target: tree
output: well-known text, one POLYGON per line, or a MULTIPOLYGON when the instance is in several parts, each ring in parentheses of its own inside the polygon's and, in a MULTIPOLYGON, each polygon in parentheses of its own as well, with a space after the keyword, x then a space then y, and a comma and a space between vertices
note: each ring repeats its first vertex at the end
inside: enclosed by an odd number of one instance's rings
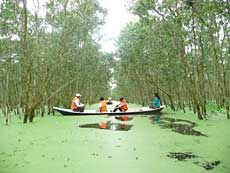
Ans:
POLYGON ((149 102, 150 98, 154 92, 160 92, 165 103, 170 105, 172 109, 179 108, 185 110, 186 104, 197 114, 199 119, 206 118, 207 111, 206 109, 207 103, 215 101, 220 108, 225 106, 227 111, 227 116, 229 119, 229 103, 226 98, 229 98, 229 78, 226 78, 229 65, 227 61, 230 57, 225 53, 229 51, 229 38, 226 25, 229 25, 229 10, 226 5, 229 4, 225 1, 213 1, 209 2, 203 1, 189 1, 185 2, 180 0, 176 1, 168 0, 163 2, 159 2, 154 0, 134 0, 130 5, 130 10, 140 18, 137 22, 127 25, 123 31, 118 41, 118 53, 119 61, 116 67, 118 91, 132 101, 145 104, 149 102))

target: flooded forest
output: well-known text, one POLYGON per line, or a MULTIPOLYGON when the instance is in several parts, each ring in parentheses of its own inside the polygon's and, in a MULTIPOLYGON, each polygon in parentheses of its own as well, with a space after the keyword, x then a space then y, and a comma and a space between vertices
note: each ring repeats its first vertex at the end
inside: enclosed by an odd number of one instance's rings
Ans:
MULTIPOLYGON (((230 55, 230 0, 118 0, 114 1, 110 0, 0 0, 0 137, 0 173, 26 173, 37 172, 84 173, 95 172, 170 173, 176 172, 195 173, 213 172, 220 173, 230 173, 230 163, 230 55), (115 102, 119 102, 119 98, 125 98, 128 104, 129 110, 135 110, 142 111, 152 105, 155 93, 159 93, 162 109, 161 114, 126 116, 105 115, 79 116, 63 116, 52 108, 54 107, 70 109, 71 101, 76 93, 80 93, 82 103, 86 105, 86 110, 97 110, 100 97, 111 98, 115 102), (116 49, 111 51, 103 51, 103 40, 105 36, 101 32, 108 22, 107 18, 111 13, 112 8, 117 11, 113 16, 119 13, 120 8, 115 9, 118 3, 124 3, 123 7, 132 18, 120 29, 119 35, 115 38, 106 40, 112 41, 116 49), (106 122, 106 129, 99 126, 102 122, 106 122)), ((110 105, 107 112, 112 112, 114 105, 110 105)), ((115 19, 111 22, 116 27, 115 19)), ((122 16, 118 21, 124 20, 122 16)))

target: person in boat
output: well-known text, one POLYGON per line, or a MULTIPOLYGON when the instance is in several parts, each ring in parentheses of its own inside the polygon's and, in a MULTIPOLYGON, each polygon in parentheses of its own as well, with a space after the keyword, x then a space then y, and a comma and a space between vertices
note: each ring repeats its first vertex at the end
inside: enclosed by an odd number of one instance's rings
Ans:
POLYGON ((110 96, 107 101, 108 106, 109 105, 113 104, 112 99, 110 96))
POLYGON ((80 102, 81 94, 77 93, 73 99, 72 100, 71 105, 71 109, 76 112, 84 112, 85 106, 85 105, 80 102))
MULTIPOLYGON (((153 99, 153 103, 152 107, 153 109, 160 108, 161 104, 161 100, 158 94, 159 93, 155 93, 155 97, 153 99)), ((156 115, 154 119, 156 123, 160 123, 160 115, 156 115)))
POLYGON ((116 112, 118 109, 122 112, 126 112, 128 109, 128 105, 125 99, 123 98, 125 97, 120 97, 120 103, 117 105, 115 107, 113 111, 114 112, 116 112))
POLYGON ((107 112, 107 101, 103 98, 105 97, 100 97, 100 101, 99 106, 97 112, 107 112))
POLYGON ((154 108, 160 108, 161 104, 161 100, 158 94, 159 93, 155 93, 155 95, 153 99, 153 104, 152 108, 156 109, 154 108))
MULTIPOLYGON (((103 98, 105 97, 100 97, 100 102, 98 107, 97 112, 107 112, 107 101, 103 98)), ((107 121, 102 121, 99 125, 100 128, 102 129, 106 129, 107 127, 107 121)))

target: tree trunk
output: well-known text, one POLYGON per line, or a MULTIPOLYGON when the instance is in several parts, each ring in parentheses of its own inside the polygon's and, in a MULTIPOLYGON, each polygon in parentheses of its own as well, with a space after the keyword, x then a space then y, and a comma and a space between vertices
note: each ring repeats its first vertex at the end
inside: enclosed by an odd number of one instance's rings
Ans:
POLYGON ((197 111, 198 119, 203 120, 203 119, 200 109, 199 105, 196 106, 197 111))
MULTIPOLYGON (((28 118, 29 116, 28 115, 28 111, 25 110, 24 114, 23 123, 27 123, 28 118)), ((28 108, 27 107, 27 109, 28 109, 28 108)))
POLYGON ((45 111, 45 107, 46 106, 42 105, 41 110, 41 117, 44 117, 45 111))
POLYGON ((230 115, 229 108, 230 110, 229 106, 230 108, 229 103, 226 107, 227 117, 227 119, 230 119, 230 115))
POLYGON ((22 20, 23 28, 23 59, 24 73, 25 91, 25 104, 24 121, 22 122, 27 123, 27 118, 31 116, 30 114, 29 103, 30 105, 31 80, 31 73, 29 57, 28 46, 28 38, 27 13, 27 0, 23 0, 23 22, 22 20))
POLYGON ((29 122, 32 122, 34 117, 35 117, 35 109, 33 107, 30 111, 29 118, 29 122))

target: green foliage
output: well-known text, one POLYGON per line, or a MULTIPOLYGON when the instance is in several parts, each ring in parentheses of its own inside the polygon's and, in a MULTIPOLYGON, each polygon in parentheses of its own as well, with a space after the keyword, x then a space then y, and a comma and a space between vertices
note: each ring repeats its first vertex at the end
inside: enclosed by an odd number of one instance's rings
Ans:
POLYGON ((153 96, 154 92, 160 92, 163 98, 163 102, 170 105, 173 109, 176 106, 183 109, 185 105, 190 105, 194 111, 198 113, 198 117, 202 118, 201 114, 206 116, 206 102, 209 101, 217 103, 218 107, 223 107, 225 102, 228 105, 226 101, 230 99, 230 77, 228 71, 230 70, 229 55, 225 54, 229 51, 229 22, 227 11, 230 12, 226 7, 228 1, 195 1, 190 3, 183 1, 177 1, 169 0, 165 1, 145 0, 133 0, 130 6, 130 10, 133 14, 137 15, 139 20, 137 22, 128 24, 123 30, 118 41, 118 56, 119 60, 115 70, 117 85, 117 92, 135 102, 147 104, 153 96))
POLYGON ((99 27, 104 21, 105 11, 96 0, 78 1, 61 1, 55 0, 53 1, 47 1, 46 8, 46 17, 40 17, 37 13, 32 14, 24 7, 27 11, 27 16, 22 12, 23 8, 19 5, 17 1, 4 1, 0 3, 1 7, 0 26, 1 24, 0 47, 1 52, 0 57, 0 80, 0 107, 8 106, 13 109, 18 105, 24 109, 26 97, 26 88, 29 88, 29 108, 31 113, 37 108, 42 108, 46 105, 52 108, 53 105, 70 107, 71 100, 78 91, 82 94, 82 101, 90 104, 97 102, 100 96, 108 97, 110 93, 111 64, 112 60, 111 55, 100 52, 100 46, 94 39, 99 27), (24 52, 25 52, 25 45, 28 45, 28 64, 26 64, 24 52), (27 20, 27 26, 28 30, 25 34, 25 17, 27 20), (28 35, 28 42, 25 41, 25 35, 28 35))

